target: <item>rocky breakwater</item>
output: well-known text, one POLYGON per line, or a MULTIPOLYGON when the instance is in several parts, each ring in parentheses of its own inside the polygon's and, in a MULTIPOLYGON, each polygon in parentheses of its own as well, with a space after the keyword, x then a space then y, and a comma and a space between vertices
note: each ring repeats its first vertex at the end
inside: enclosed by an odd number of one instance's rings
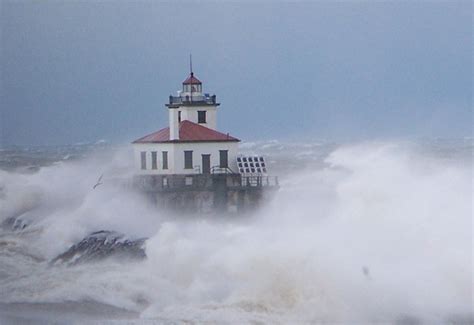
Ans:
POLYGON ((124 234, 112 231, 107 231, 103 230, 101 231, 93 232, 76 244, 72 246, 66 251, 55 258, 51 261, 51 265, 56 265, 65 264, 70 266, 83 263, 100 261, 109 258, 114 258, 138 260, 144 259, 146 256, 144 245, 147 238, 131 239, 127 238, 124 234))

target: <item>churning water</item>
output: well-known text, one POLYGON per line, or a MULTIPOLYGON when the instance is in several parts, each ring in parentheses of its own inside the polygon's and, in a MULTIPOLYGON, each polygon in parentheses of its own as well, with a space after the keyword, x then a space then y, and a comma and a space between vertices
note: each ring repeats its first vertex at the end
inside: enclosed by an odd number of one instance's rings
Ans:
POLYGON ((103 145, 82 150, 76 146, 56 148, 14 148, 1 151, 0 196, 0 324, 75 323, 121 324, 178 323, 233 323, 237 324, 336 323, 469 323, 473 321, 473 243, 472 140, 397 142, 377 142, 341 145, 326 143, 281 143, 277 141, 243 144, 243 150, 265 154, 271 166, 271 173, 280 175, 281 188, 274 198, 251 215, 243 217, 218 216, 179 216, 150 205, 143 197, 131 190, 112 185, 113 178, 130 176, 130 156, 127 150, 103 145), (146 237, 146 259, 111 258, 72 265, 51 265, 51 260, 91 233, 100 230, 121 232, 130 240, 146 237), (104 174, 104 184, 91 190, 100 174, 104 174))

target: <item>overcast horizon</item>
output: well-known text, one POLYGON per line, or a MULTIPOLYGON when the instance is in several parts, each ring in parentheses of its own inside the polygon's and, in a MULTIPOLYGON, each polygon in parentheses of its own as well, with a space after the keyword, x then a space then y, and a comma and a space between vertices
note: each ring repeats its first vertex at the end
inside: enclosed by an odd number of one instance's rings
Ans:
POLYGON ((168 120, 165 104, 170 94, 175 94, 189 73, 189 53, 193 55, 194 72, 203 83, 204 92, 216 95, 219 102, 218 129, 246 141, 277 139, 322 139, 337 141, 396 138, 459 138, 472 136, 472 2, 362 3, 301 2, 297 3, 135 2, 66 2, 2 1, 0 10, 1 30, 0 145, 50 145, 92 142, 102 139, 115 143, 125 143, 167 126, 168 120))

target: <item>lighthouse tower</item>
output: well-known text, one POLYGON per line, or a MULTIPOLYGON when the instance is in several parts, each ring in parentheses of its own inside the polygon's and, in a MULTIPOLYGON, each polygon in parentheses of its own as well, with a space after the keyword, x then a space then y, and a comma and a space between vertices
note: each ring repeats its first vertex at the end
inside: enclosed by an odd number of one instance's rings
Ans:
POLYGON ((170 139, 174 140, 178 140, 179 138, 178 126, 181 121, 187 120, 216 131, 216 118, 217 108, 220 104, 216 102, 216 95, 211 96, 208 94, 203 95, 202 90, 202 84, 200 80, 196 78, 192 70, 189 76, 182 84, 182 90, 178 92, 178 97, 170 96, 169 99, 169 103, 165 105, 169 108, 170 139))
POLYGON ((216 95, 203 94, 202 82, 196 77, 191 69, 189 76, 182 82, 182 89, 177 96, 169 96, 169 101, 166 105, 169 116, 169 123, 167 127, 138 139, 133 142, 135 154, 137 173, 143 175, 184 175, 207 174, 218 172, 233 173, 238 170, 236 160, 239 139, 231 136, 227 133, 217 132, 217 111, 220 104, 216 100, 216 95))

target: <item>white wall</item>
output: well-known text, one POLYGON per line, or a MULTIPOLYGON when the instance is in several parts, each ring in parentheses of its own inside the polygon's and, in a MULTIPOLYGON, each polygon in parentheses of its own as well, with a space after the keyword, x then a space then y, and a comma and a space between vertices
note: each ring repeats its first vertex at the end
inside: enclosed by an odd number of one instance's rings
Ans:
POLYGON ((217 130, 217 106, 195 106, 189 107, 183 106, 176 109, 176 110, 181 111, 181 121, 186 120, 190 121, 211 129, 217 130), (198 111, 206 111, 206 123, 198 123, 198 111))
POLYGON ((184 151, 191 150, 193 151, 193 166, 199 166, 199 169, 202 170, 202 154, 211 154, 211 168, 214 166, 219 166, 220 161, 219 150, 228 150, 228 160, 229 166, 234 172, 238 172, 236 160, 238 152, 238 142, 210 142, 208 143, 177 143, 174 150, 174 159, 175 167, 174 169, 176 174, 184 174, 195 173, 194 170, 184 169, 184 151))
POLYGON ((202 171, 202 154, 211 154, 211 168, 219 165, 220 161, 219 150, 228 150, 228 160, 229 166, 234 172, 238 172, 236 160, 238 153, 238 142, 205 142, 193 143, 166 143, 134 144, 135 164, 137 173, 142 175, 165 174, 193 174, 198 172, 193 169, 184 169, 184 151, 193 150, 193 167, 196 166, 202 171), (151 170, 151 151, 157 151, 158 165, 158 170, 151 170), (168 170, 162 170, 162 151, 168 151, 168 170), (142 150, 146 152, 147 163, 146 170, 141 170, 141 154, 142 150))
POLYGON ((170 140, 175 140, 179 139, 179 130, 178 113, 178 109, 170 108, 169 111, 169 136, 170 140))
POLYGON ((174 168, 173 170, 174 162, 173 163, 174 155, 174 148, 173 144, 169 143, 137 143, 133 144, 134 150, 134 163, 136 172, 143 175, 150 174, 174 174, 174 168), (162 166, 162 152, 167 150, 168 154, 168 169, 163 171, 162 166), (152 161, 151 152, 153 151, 157 151, 157 164, 158 169, 152 171, 152 161), (144 170, 141 169, 141 152, 146 152, 146 169, 144 170))

